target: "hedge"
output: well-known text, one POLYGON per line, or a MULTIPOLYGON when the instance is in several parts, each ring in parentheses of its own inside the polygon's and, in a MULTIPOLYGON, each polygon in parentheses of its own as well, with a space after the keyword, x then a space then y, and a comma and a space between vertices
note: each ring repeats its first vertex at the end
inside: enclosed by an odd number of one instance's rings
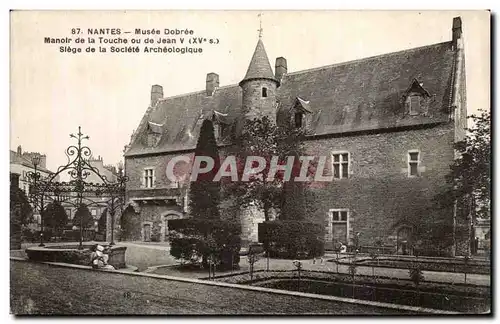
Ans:
POLYGON ((263 243, 268 249, 270 257, 303 259, 323 255, 324 251, 324 237, 322 225, 320 224, 305 221, 283 220, 276 220, 258 224, 259 242, 263 243))
POLYGON ((50 249, 42 250, 34 250, 26 249, 26 252, 29 259, 35 261, 43 262, 47 261, 52 262, 61 262, 73 264, 91 266, 91 261, 90 257, 92 252, 87 249, 80 250, 67 248, 69 249, 54 250, 50 249))
POLYGON ((190 262, 195 262, 202 258, 202 262, 206 265, 208 256, 213 256, 220 269, 231 269, 238 265, 240 260, 239 253, 241 246, 241 241, 240 237, 241 231, 240 223, 217 220, 211 220, 187 218, 181 219, 169 220, 168 225, 170 234, 169 237, 171 246, 170 253, 175 258, 190 262))

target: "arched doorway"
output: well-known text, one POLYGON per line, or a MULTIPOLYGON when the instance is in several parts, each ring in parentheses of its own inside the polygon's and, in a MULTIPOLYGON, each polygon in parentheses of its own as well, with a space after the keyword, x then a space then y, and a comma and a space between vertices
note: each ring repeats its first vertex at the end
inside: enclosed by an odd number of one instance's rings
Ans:
POLYGON ((183 214, 179 212, 171 210, 164 212, 161 216, 161 240, 164 241, 168 241, 168 221, 171 220, 175 219, 179 219, 183 217, 183 214))

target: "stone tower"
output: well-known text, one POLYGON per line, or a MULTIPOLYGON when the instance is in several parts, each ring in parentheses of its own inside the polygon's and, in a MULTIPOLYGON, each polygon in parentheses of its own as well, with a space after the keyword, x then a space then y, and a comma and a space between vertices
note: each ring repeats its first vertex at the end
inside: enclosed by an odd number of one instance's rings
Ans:
MULTIPOLYGON (((244 79, 239 84, 242 90, 242 113, 240 123, 245 119, 251 119, 266 116, 273 122, 276 123, 277 103, 277 89, 280 83, 274 75, 265 50, 261 37, 260 36, 244 79)), ((240 209, 240 219, 242 227, 242 243, 245 247, 249 242, 258 242, 258 223, 262 223, 265 219, 263 211, 255 206, 240 209)))
POLYGON ((276 118, 276 105, 277 89, 279 85, 279 81, 275 78, 270 64, 261 37, 259 39, 246 74, 243 80, 238 84, 242 89, 242 111, 246 118, 253 118, 265 115, 275 122, 276 118))

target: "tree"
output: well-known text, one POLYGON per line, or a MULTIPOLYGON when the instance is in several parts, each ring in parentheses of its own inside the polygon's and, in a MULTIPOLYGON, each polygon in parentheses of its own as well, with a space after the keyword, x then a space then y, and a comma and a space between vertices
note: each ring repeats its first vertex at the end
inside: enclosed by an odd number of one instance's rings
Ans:
POLYGON ((98 231, 101 233, 106 233, 107 223, 107 208, 104 208, 98 221, 98 231))
MULTIPOLYGON (((219 209, 220 197, 220 183, 213 180, 217 172, 220 158, 214 133, 214 129, 212 121, 208 120, 204 120, 201 126, 200 132, 194 154, 194 157, 209 157, 213 159, 214 163, 214 167, 208 172, 198 175, 196 179, 190 183, 189 207, 190 213, 194 219, 205 220, 215 220, 220 219, 219 209)), ((199 245, 203 246, 205 251, 202 251, 203 259, 202 261, 205 268, 208 264, 208 259, 210 255, 214 253, 213 241, 209 239, 209 233, 194 233, 200 238, 205 241, 199 245)), ((206 162, 202 162, 200 168, 206 167, 206 162)))
MULTIPOLYGON (((225 184, 224 189, 225 197, 234 199, 236 204, 243 208, 254 207, 263 213, 265 222, 269 222, 272 209, 276 212, 279 220, 304 221, 306 213, 306 198, 304 182, 295 182, 294 178, 300 174, 301 166, 299 156, 303 155, 303 147, 302 138, 305 130, 277 125, 266 116, 245 121, 240 135, 236 141, 235 148, 238 150, 234 152, 237 157, 238 181, 233 181, 225 184), (275 172, 273 164, 288 165, 289 157, 294 157, 290 178, 282 171, 275 172), (248 167, 257 168, 258 166, 262 168, 260 172, 250 175, 244 179, 244 170, 248 171, 248 167), (252 161, 250 157, 258 157, 252 161)), ((267 237, 263 242, 267 258, 269 258, 270 244, 267 237)), ((310 164, 306 175, 310 176, 314 165, 310 164)), ((303 241, 302 237, 297 237, 298 244, 303 241)))
POLYGON ((44 225, 49 228, 50 228, 56 233, 61 233, 64 228, 67 224, 68 220, 68 217, 64 208, 58 201, 54 201, 47 205, 43 212, 44 225))
POLYGON ((469 266, 470 258, 469 256, 465 256, 464 259, 464 283, 467 284, 467 274, 469 270, 469 266))
POLYGON ((376 288, 377 278, 375 275, 375 260, 377 263, 377 267, 378 265, 379 259, 379 255, 377 251, 371 251, 369 255, 372 260, 372 275, 374 284, 373 289, 373 299, 376 300, 376 288))
MULTIPOLYGON (((213 181, 219 169, 220 160, 212 122, 206 119, 202 124, 194 156, 195 161, 201 157, 210 157, 215 164, 208 172, 199 174, 190 184, 189 207, 192 218, 174 221, 169 221, 169 231, 175 230, 178 234, 170 237, 171 245, 177 247, 169 252, 175 257, 194 261, 195 256, 201 255, 204 268, 208 267, 215 272, 215 267, 232 268, 235 262, 239 262, 239 252, 241 245, 240 239, 241 227, 238 223, 222 220, 219 210, 220 202, 220 181, 213 181)), ((206 161, 202 160, 200 168, 207 168, 206 161)))
POLYGON ((254 265, 258 260, 259 262, 260 257, 259 253, 256 252, 251 250, 250 248, 247 258, 247 260, 250 266, 250 279, 252 282, 253 278, 254 269, 254 265))
MULTIPOLYGON (((209 172, 198 175, 197 179, 191 182, 190 189, 189 209, 192 216, 199 219, 220 219, 219 211, 220 195, 220 182, 213 180, 218 170, 219 162, 220 158, 214 133, 213 123, 209 120, 204 120, 200 132, 196 148, 194 153, 195 157, 211 157, 214 161, 214 168, 209 172)), ((203 161, 201 167, 205 166, 203 161)))
POLYGON ((74 226, 80 227, 80 226, 84 229, 91 227, 93 224, 93 218, 87 206, 83 204, 81 205, 80 205, 76 212, 72 222, 74 226))
POLYGON ((15 185, 11 185, 10 190, 10 211, 11 209, 10 222, 11 226, 18 227, 26 226, 32 222, 33 222, 33 212, 25 192, 15 185))
POLYGON ((10 241, 11 249, 21 249, 21 233, 24 226, 26 226, 33 221, 33 216, 32 209, 26 196, 25 192, 18 187, 18 175, 11 173, 10 196, 10 241))
POLYGON ((480 110, 480 115, 472 115, 467 117, 473 121, 473 126, 466 129, 467 133, 464 139, 456 143, 454 147, 457 153, 457 157, 450 167, 451 171, 447 174, 446 179, 449 186, 435 197, 440 208, 454 209, 455 219, 454 224, 449 224, 442 220, 439 220, 447 229, 441 232, 450 233, 450 237, 451 244, 456 245, 457 238, 465 237, 470 250, 471 230, 470 223, 473 216, 481 218, 489 219, 491 212, 490 208, 491 194, 491 133, 490 129, 491 117, 489 112, 480 110))
MULTIPOLYGON (((377 261, 377 265, 378 264, 378 260, 379 256, 376 251, 371 251, 369 255, 373 262, 377 261)), ((375 272, 374 267, 375 269, 375 263, 372 263, 372 275, 375 280, 375 272)))
POLYGON ((460 155, 451 167, 451 171, 448 177, 449 182, 453 184, 454 198, 470 198, 475 208, 476 215, 481 218, 490 219, 491 185, 491 133, 490 129, 491 117, 489 112, 480 110, 480 115, 471 115, 469 118, 473 119, 474 124, 472 128, 467 129, 468 133, 464 140, 456 143, 455 148, 460 155))
POLYGON ((412 267, 409 271, 410 280, 413 282, 416 288, 418 297, 420 300, 420 292, 419 288, 420 282, 424 280, 425 279, 422 270, 421 265, 418 263, 416 263, 416 265, 412 267))
MULTIPOLYGON (((282 196, 284 182, 283 173, 280 172, 274 176, 272 180, 268 180, 271 170, 270 166, 273 157, 277 155, 279 164, 284 164, 287 156, 292 154, 296 156, 301 146, 300 137, 303 133, 299 130, 290 130, 276 125, 266 116, 245 121, 241 134, 237 141, 237 153, 238 181, 228 183, 224 187, 226 195, 235 198, 237 204, 243 208, 253 206, 263 212, 265 221, 270 220, 270 213, 271 209, 280 210, 283 204, 282 196), (266 165, 264 169, 259 173, 250 177, 248 181, 241 181, 247 158, 251 156, 256 156, 264 159, 266 165)), ((255 162, 251 167, 257 167, 255 162)))

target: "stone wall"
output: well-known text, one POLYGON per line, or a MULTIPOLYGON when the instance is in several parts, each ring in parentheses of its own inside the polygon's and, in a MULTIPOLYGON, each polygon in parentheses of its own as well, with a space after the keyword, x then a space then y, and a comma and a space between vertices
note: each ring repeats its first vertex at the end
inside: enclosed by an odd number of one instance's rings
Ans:
POLYGON ((274 120, 276 115, 276 84, 274 81, 263 79, 247 81, 242 85, 243 94, 242 101, 242 110, 246 113, 249 118, 260 114, 268 116, 274 120), (267 88, 267 97, 262 97, 262 88, 267 88))
MULTIPOLYGON (((313 183, 308 191, 314 191, 306 197, 308 205, 312 204, 315 210, 310 216, 313 221, 324 222, 326 227, 329 209, 339 209, 344 208, 349 210, 349 243, 352 244, 355 233, 360 232, 360 245, 373 245, 378 237, 388 244, 395 244, 396 232, 399 225, 410 224, 423 218, 430 218, 433 211, 433 197, 446 185, 444 177, 448 171, 454 155, 452 147, 454 137, 453 124, 447 124, 434 128, 326 139, 310 141, 306 145, 309 155, 327 155, 325 175, 332 175, 331 151, 345 151, 350 153, 349 179, 335 179, 331 182, 313 183), (409 150, 418 150, 420 154, 420 176, 412 178, 408 177, 408 168, 407 159, 409 150)), ((450 210, 449 215, 451 220, 452 214, 450 210)))
MULTIPOLYGON (((448 172, 454 156, 453 146, 455 125, 451 123, 433 127, 403 131, 310 140, 306 142, 306 149, 309 155, 326 156, 325 175, 332 175, 331 153, 335 151, 350 152, 349 179, 336 179, 329 183, 325 182, 312 183, 306 195, 309 219, 329 226, 327 216, 330 209, 349 209, 348 229, 349 235, 349 243, 352 244, 355 233, 360 232, 360 245, 373 245, 377 239, 382 239, 384 243, 396 245, 396 233, 399 227, 427 218, 431 221, 434 213, 433 200, 435 195, 446 186, 444 177, 448 172), (421 162, 419 167, 420 177, 408 178, 408 150, 418 150, 421 162)), ((168 187, 169 183, 165 175, 166 164, 175 154, 170 155, 127 158, 126 169, 130 180, 127 184, 127 190, 142 188, 141 178, 145 167, 155 167, 156 188, 168 187)), ((245 210, 239 216, 242 226, 242 238, 244 242, 257 241, 257 223, 263 221, 262 213, 255 210, 245 210)), ((151 204, 142 205, 136 224, 142 228, 144 222, 161 222, 161 216, 170 207, 151 204)), ((134 239, 142 239, 142 233, 140 229, 133 234, 134 239)), ((225 208, 224 213, 236 213, 235 209, 225 208)))
POLYGON ((192 153, 181 153, 175 154, 169 154, 149 156, 131 157, 127 157, 125 162, 126 173, 129 178, 127 185, 127 191, 132 190, 145 188, 143 181, 144 173, 144 168, 153 168, 155 177, 155 188, 167 188, 172 185, 172 182, 167 178, 166 169, 168 163, 174 156, 183 155, 191 159, 194 154, 192 153))

